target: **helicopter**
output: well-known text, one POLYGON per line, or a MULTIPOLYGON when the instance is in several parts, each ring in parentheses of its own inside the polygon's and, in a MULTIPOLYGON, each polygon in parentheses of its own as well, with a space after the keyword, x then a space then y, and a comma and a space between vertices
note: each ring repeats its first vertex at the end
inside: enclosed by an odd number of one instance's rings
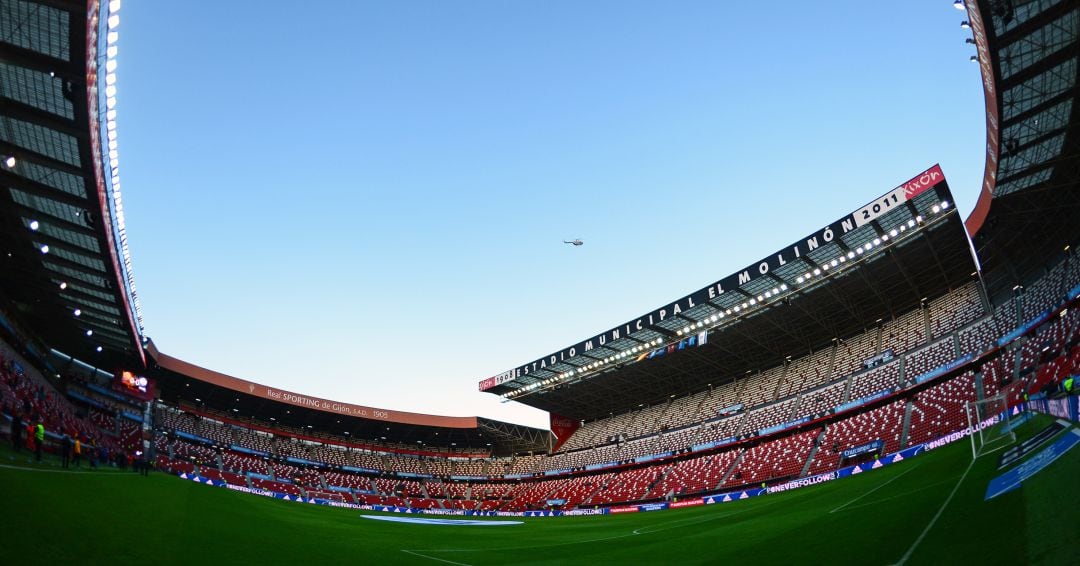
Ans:
POLYGON ((569 241, 565 241, 563 242, 567 244, 571 244, 574 246, 582 246, 584 242, 580 239, 575 239, 573 240, 569 241))

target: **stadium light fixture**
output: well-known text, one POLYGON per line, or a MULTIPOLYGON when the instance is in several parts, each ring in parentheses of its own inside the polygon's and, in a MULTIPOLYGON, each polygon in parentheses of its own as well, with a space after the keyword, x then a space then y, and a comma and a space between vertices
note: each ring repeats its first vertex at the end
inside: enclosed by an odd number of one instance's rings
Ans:
POLYGON ((969 21, 965 20, 960 23, 960 27, 965 30, 967 30, 971 29, 971 26, 969 21))
POLYGON ((93 335, 93 331, 92 329, 88 329, 85 334, 89 337, 93 335))
POLYGON ((44 254, 48 254, 50 250, 49 246, 47 245, 42 245, 40 248, 41 253, 44 254))
POLYGON ((935 214, 940 212, 941 210, 940 205, 935 204, 935 205, 932 206, 932 212, 935 213, 935 214))
POLYGON ((16 157, 12 156, 5 157, 3 162, 5 166, 9 169, 14 168, 17 162, 16 157))
POLYGON ((78 317, 81 316, 82 313, 80 309, 76 308, 73 312, 74 316, 78 317))
POLYGON ((796 278, 796 282, 800 284, 803 283, 804 279, 801 275, 796 278))
POLYGON ((969 58, 970 61, 974 63, 978 63, 979 61, 979 59, 977 55, 971 55, 969 58))
POLYGON ((950 205, 951 204, 947 201, 942 201, 940 205, 943 210, 948 209, 950 205))
POLYGON ((62 282, 58 285, 61 290, 65 290, 67 288, 67 284, 66 282, 62 282))
POLYGON ((102 346, 97 346, 96 349, 97 352, 102 352, 103 350, 102 346))
POLYGON ((966 8, 965 4, 963 0, 955 0, 952 6, 958 10, 965 10, 966 8))
POLYGON ((29 226, 30 230, 35 231, 39 229, 40 225, 38 221, 37 220, 34 220, 30 221, 29 226))

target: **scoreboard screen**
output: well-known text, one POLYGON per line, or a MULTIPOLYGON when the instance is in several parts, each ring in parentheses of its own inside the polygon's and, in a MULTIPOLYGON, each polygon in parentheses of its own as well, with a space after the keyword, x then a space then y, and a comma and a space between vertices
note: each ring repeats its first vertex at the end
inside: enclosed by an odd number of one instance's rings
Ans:
POLYGON ((137 375, 129 371, 122 371, 119 375, 117 382, 120 389, 125 393, 144 400, 150 400, 154 397, 153 382, 148 378, 137 375))

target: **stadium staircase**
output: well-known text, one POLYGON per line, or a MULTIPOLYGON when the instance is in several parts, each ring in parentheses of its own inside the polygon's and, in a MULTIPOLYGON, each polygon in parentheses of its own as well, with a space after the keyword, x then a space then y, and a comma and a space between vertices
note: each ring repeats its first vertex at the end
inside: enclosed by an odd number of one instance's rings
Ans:
MULTIPOLYGON (((427 482, 430 481, 442 484, 442 480, 437 477, 420 482, 420 487, 421 493, 424 499, 433 500, 438 505, 440 509, 446 509, 445 498, 432 498, 427 489, 427 482)), ((440 491, 447 495, 444 497, 450 497, 445 487, 441 487, 440 491)))
POLYGON ((905 449, 908 445, 908 441, 910 433, 910 428, 912 413, 913 411, 917 411, 920 416, 925 416, 923 411, 918 407, 917 407, 913 401, 909 399, 906 404, 904 414, 900 440, 900 447, 905 449))
POLYGON ((798 477, 804 477, 806 476, 823 441, 828 429, 828 425, 823 427, 821 431, 817 436, 805 463, 800 472, 798 477))
MULTIPOLYGON (((666 477, 674 469, 672 466, 668 466, 661 471, 654 480, 648 484, 644 493, 646 494, 651 493, 655 486, 662 482, 666 477)), ((674 492, 674 487, 661 496, 668 501, 674 492)))
POLYGON ((846 378, 846 384, 841 399, 841 403, 847 403, 850 399, 851 391, 855 380, 854 375, 851 375, 846 378))
POLYGON ((723 475, 717 484, 711 487, 710 490, 719 490, 731 477, 739 467, 746 452, 746 449, 739 449, 739 454, 723 475))

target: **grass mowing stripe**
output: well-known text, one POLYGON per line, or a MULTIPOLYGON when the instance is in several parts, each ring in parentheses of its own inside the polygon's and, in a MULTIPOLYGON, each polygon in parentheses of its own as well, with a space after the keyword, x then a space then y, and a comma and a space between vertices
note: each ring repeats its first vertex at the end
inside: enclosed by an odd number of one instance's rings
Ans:
POLYGON ((873 493, 910 472, 918 467, 917 463, 894 477, 857 497, 829 511, 830 514, 839 511, 852 504, 873 493))
POLYGON ((903 556, 896 564, 898 566, 904 565, 911 556, 914 551, 930 531, 953 498, 966 477, 972 468, 976 460, 972 459, 952 491, 916 540, 903 556))

